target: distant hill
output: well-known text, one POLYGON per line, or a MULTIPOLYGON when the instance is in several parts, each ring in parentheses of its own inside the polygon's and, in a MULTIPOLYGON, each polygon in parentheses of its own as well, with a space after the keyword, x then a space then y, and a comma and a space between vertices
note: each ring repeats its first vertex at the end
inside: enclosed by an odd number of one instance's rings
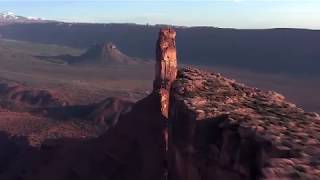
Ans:
POLYGON ((95 45, 88 49, 85 53, 78 57, 74 56, 73 57, 71 61, 69 61, 69 63, 73 63, 96 64, 100 65, 115 64, 137 64, 141 63, 146 62, 141 59, 130 57, 121 52, 116 46, 116 45, 110 42, 108 43, 95 45))
MULTIPOLYGON (((227 29, 208 27, 176 27, 177 33, 177 43, 179 60, 183 63, 211 66, 222 66, 240 68, 260 72, 289 74, 300 75, 320 75, 320 71, 318 71, 320 55, 319 47, 320 37, 320 31, 316 30, 294 29, 281 29, 249 30, 227 29)), ((0 34, 5 38, 36 42, 57 44, 75 47, 86 48, 106 42, 113 42, 126 54, 133 57, 154 58, 154 51, 155 47, 151 44, 155 44, 159 26, 151 26, 131 24, 82 24, 51 22, 53 23, 29 24, 13 24, 0 27, 0 34)))
POLYGON ((150 60, 142 59, 138 58, 130 57, 121 52, 116 46, 116 45, 110 42, 109 43, 99 44, 97 44, 91 47, 85 52, 82 54, 78 56, 73 56, 68 54, 64 55, 56 56, 37 56, 38 58, 51 61, 52 62, 57 62, 59 63, 64 62, 68 64, 74 64, 82 65, 80 64, 91 65, 96 65, 100 66, 111 65, 129 65, 145 63, 149 63, 152 61, 150 60))

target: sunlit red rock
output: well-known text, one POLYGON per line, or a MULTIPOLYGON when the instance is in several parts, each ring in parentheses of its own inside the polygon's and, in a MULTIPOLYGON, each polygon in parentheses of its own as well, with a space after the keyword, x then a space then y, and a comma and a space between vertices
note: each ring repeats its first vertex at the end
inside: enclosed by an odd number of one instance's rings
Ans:
POLYGON ((166 118, 168 116, 169 98, 169 93, 172 82, 176 79, 177 73, 177 65, 176 40, 176 33, 174 29, 170 28, 164 28, 160 30, 158 39, 156 47, 156 65, 155 69, 154 92, 159 93, 160 97, 161 107, 161 111, 166 118))

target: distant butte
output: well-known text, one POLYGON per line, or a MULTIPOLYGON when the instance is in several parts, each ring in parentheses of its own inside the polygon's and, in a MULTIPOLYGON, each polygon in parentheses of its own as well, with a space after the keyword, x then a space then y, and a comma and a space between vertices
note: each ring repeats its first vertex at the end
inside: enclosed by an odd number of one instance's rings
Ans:
POLYGON ((145 63, 148 63, 148 60, 131 57, 128 56, 120 51, 114 43, 110 42, 102 44, 97 44, 89 48, 86 52, 79 56, 68 56, 68 55, 57 57, 59 60, 59 58, 69 63, 70 64, 85 64, 102 66, 113 65, 132 65, 136 64, 137 65, 145 63))

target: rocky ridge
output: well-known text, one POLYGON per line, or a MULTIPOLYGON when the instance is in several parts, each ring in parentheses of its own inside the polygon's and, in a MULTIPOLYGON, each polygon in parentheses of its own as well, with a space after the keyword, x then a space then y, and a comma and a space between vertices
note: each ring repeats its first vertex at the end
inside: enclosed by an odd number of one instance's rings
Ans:
POLYGON ((197 69, 188 68, 179 71, 170 93, 170 109, 169 122, 172 128, 169 132, 169 140, 171 144, 171 151, 175 160, 179 153, 182 160, 173 162, 173 175, 175 180, 184 179, 209 179, 213 178, 236 179, 318 179, 320 175, 320 116, 315 113, 308 113, 289 102, 281 95, 272 91, 264 91, 246 86, 224 77, 217 73, 201 71, 197 69), (185 169, 181 173, 177 167, 185 169))
POLYGON ((43 107, 52 107, 67 106, 69 103, 67 99, 59 93, 44 89, 35 89, 29 88, 23 85, 13 82, 2 82, 1 80, 0 85, 0 105, 9 109, 21 110, 23 109, 43 107))

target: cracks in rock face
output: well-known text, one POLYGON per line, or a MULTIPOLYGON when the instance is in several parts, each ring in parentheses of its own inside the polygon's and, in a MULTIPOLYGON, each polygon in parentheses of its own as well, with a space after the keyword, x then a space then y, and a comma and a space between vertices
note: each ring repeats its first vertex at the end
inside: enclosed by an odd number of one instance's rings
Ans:
MULTIPOLYGON (((176 33, 174 29, 169 28, 165 28, 160 30, 159 34, 159 38, 157 42, 156 53, 157 58, 156 61, 156 75, 154 83, 154 91, 160 95, 161 112, 166 121, 168 121, 169 107, 169 102, 171 85, 176 78, 177 74, 177 65, 176 44, 175 40, 176 36, 176 33)), ((164 130, 163 134, 165 138, 166 144, 166 153, 168 153, 168 126, 164 130)), ((167 164, 165 178, 167 180, 169 177, 168 156, 167 154, 166 163, 167 164)))
MULTIPOLYGON (((176 43, 175 44, 176 37, 176 33, 174 29, 170 28, 162 28, 159 33, 159 37, 156 46, 156 62, 155 69, 156 75, 155 73, 154 88, 153 93, 155 93, 158 97, 161 109, 160 110, 164 118, 164 121, 168 121, 169 105, 169 101, 171 85, 176 78, 177 74, 177 66, 176 43)), ((168 151, 168 131, 167 126, 163 131, 163 135, 166 142, 166 151, 168 151)))
POLYGON ((174 29, 170 28, 162 28, 159 33, 159 37, 156 46, 156 62, 155 69, 156 75, 155 73, 154 88, 154 92, 160 94, 161 111, 164 116, 168 119, 169 99, 169 94, 171 85, 176 78, 177 74, 177 64, 176 45, 175 40, 176 42, 176 33, 174 29))
POLYGON ((177 79, 172 85, 170 95, 169 126, 169 171, 171 180, 181 180, 238 179, 290 179, 294 178, 307 179, 317 179, 320 175, 319 164, 314 163, 319 156, 319 144, 320 140, 317 135, 320 131, 318 124, 319 120, 318 115, 313 113, 307 113, 286 101, 282 95, 271 91, 264 91, 242 85, 215 73, 202 71, 191 68, 179 70, 177 79), (304 130, 308 128, 308 134, 304 130))

